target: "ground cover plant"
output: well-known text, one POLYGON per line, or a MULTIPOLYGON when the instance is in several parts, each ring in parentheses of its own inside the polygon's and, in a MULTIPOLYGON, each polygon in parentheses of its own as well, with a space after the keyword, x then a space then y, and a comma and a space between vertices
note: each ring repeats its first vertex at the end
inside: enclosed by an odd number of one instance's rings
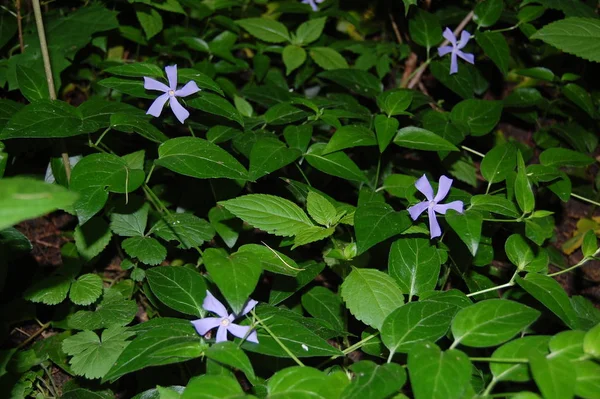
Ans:
POLYGON ((268 0, 10 0, 0 5, 0 315, 0 398, 69 398, 73 399, 314 398, 325 399, 600 398, 600 222, 599 125, 600 21, 594 0, 404 0, 400 1, 268 0))

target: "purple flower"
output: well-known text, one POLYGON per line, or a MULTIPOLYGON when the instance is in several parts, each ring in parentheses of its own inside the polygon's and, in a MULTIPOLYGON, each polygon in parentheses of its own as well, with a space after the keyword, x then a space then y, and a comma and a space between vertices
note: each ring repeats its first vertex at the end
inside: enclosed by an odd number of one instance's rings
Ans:
POLYGON ((318 11, 318 8, 317 3, 319 4, 323 2, 325 0, 302 0, 302 4, 306 4, 310 5, 310 6, 314 12, 318 11))
POLYGON ((251 342, 258 343, 257 333, 254 330, 248 334, 250 326, 241 326, 232 322, 237 318, 245 315, 253 309, 258 302, 249 298, 240 314, 228 314, 224 305, 219 301, 208 291, 202 306, 206 310, 212 312, 220 317, 207 317, 191 321, 199 335, 204 336, 210 330, 217 327, 216 342, 220 342, 227 341, 227 331, 239 338, 243 338, 247 335, 246 340, 251 342))
POLYGON ((439 204, 447 195, 451 187, 453 180, 445 176, 440 176, 438 191, 434 198, 433 189, 424 174, 414 185, 425 196, 427 200, 410 207, 408 211, 412 219, 415 220, 427 209, 428 213, 431 238, 441 236, 441 230, 434 213, 445 214, 449 208, 461 213, 463 212, 463 201, 456 201, 446 204, 439 204))
POLYGON ((438 55, 441 57, 451 52, 451 63, 450 74, 458 73, 458 67, 457 56, 474 65, 474 55, 472 54, 465 53, 461 51, 466 45, 472 36, 466 31, 462 30, 460 40, 457 44, 457 39, 453 32, 448 28, 446 28, 442 36, 453 45, 442 46, 438 48, 438 55))
POLYGON ((154 79, 148 77, 144 77, 144 89, 161 91, 165 94, 160 95, 152 104, 146 113, 154 116, 159 117, 165 104, 168 100, 171 108, 178 120, 182 123, 189 117, 189 112, 177 101, 176 97, 187 97, 201 90, 194 81, 190 81, 180 89, 177 89, 177 65, 164 67, 168 78, 169 86, 154 79))

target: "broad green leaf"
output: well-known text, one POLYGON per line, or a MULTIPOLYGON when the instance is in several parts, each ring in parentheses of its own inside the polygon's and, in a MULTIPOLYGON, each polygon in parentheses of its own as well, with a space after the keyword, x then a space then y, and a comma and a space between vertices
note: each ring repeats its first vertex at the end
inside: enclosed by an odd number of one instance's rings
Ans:
POLYGON ((250 252, 238 252, 228 256, 220 250, 211 248, 204 251, 203 260, 210 277, 217 286, 229 304, 235 314, 240 314, 243 308, 257 284, 262 271, 261 265, 250 252))
POLYGON ((550 358, 555 358, 559 357, 566 361, 570 361, 579 360, 580 357, 584 356, 584 339, 586 334, 584 331, 574 330, 576 331, 569 330, 567 331, 562 331, 551 338, 547 346, 550 348, 551 354, 547 356, 550 358))
POLYGON ((327 154, 348 148, 352 148, 360 146, 372 146, 377 145, 377 141, 373 132, 369 129, 365 127, 356 125, 347 125, 336 130, 336 131, 329 141, 322 154, 327 154))
POLYGON ((203 89, 207 89, 217 93, 224 96, 223 90, 221 88, 212 78, 196 69, 190 68, 183 68, 178 70, 178 84, 185 84, 192 80, 197 84, 199 88, 203 89))
POLYGON ((500 195, 476 195, 471 198, 471 209, 479 211, 486 211, 514 218, 518 218, 519 214, 516 207, 513 202, 500 195))
POLYGON ((385 203, 381 202, 370 202, 363 205, 359 206, 355 213, 355 226, 354 224, 358 254, 363 253, 373 246, 387 239, 403 232, 412 224, 406 211, 395 212, 392 207, 385 203))
POLYGON ((149 140, 160 144, 168 140, 168 137, 159 130, 147 120, 147 118, 133 114, 119 112, 111 115, 110 120, 110 127, 115 130, 127 133, 136 133, 149 140))
POLYGON ((49 95, 48 84, 46 79, 43 74, 31 68, 21 65, 17 65, 16 74, 19 87, 24 97, 31 102, 38 100, 49 100, 49 95))
POLYGON ((375 328, 380 329, 386 317, 397 308, 403 305, 404 301, 403 295, 393 279, 387 274, 375 269, 363 269, 353 268, 352 272, 345 279, 341 287, 341 295, 351 313, 359 320, 375 328))
POLYGON ((477 253, 481 239, 481 235, 483 220, 482 214, 477 211, 471 210, 467 210, 462 213, 459 213, 453 210, 449 210, 446 214, 446 220, 459 237, 466 245, 466 246, 474 257, 477 253))
POLYGON ((535 381, 542 394, 545 399, 569 399, 574 397, 574 393, 576 380, 576 369, 573 367, 565 367, 563 360, 559 358, 548 358, 542 355, 530 353, 529 360, 532 374, 535 381))
POLYGON ((319 77, 330 80, 359 94, 369 97, 376 97, 382 90, 382 86, 380 80, 368 72, 356 69, 336 69, 322 72, 318 74, 319 77))
POLYGON ((508 71, 510 58, 510 50, 507 42, 502 33, 489 31, 487 32, 477 32, 475 36, 476 41, 483 50, 486 55, 493 61, 503 75, 507 75, 508 71))
MULTIPOLYGON (((527 359, 530 353, 535 353, 544 356, 548 353, 548 344, 550 340, 550 336, 527 336, 509 342, 503 345, 494 351, 492 355, 492 359, 527 359)), ((496 381, 504 381, 525 382, 531 379, 528 365, 521 363, 501 363, 492 361, 490 364, 490 369, 496 381)))
POLYGON ((110 67, 104 70, 104 72, 120 76, 140 78, 145 77, 160 78, 164 78, 164 74, 162 69, 156 65, 151 63, 139 62, 129 63, 121 65, 110 67))
POLYGON ((411 90, 403 89, 396 89, 384 92, 377 97, 377 104, 381 110, 381 111, 386 113, 388 117, 392 116, 405 114, 413 99, 413 93, 411 90))
POLYGON ((187 101, 187 103, 190 107, 198 109, 204 112, 223 117, 232 121, 237 122, 240 126, 244 127, 244 122, 242 117, 238 110, 228 101, 222 97, 212 93, 202 92, 191 100, 187 101))
POLYGON ((273 273, 291 276, 295 276, 304 269, 299 268, 295 261, 283 254, 273 249, 263 245, 253 244, 247 244, 241 246, 237 252, 238 253, 249 252, 252 256, 253 260, 259 262, 262 269, 267 270, 273 273))
POLYGON ((595 307, 591 301, 582 296, 576 295, 570 298, 572 304, 578 316, 581 328, 584 330, 588 330, 592 328, 596 325, 600 323, 600 310, 595 307))
POLYGON ((476 347, 485 347, 498 345, 512 338, 536 320, 539 316, 540 312, 517 302, 501 299, 490 299, 481 301, 458 312, 452 323, 452 331, 455 341, 467 346, 476 347))
POLYGON ((61 186, 47 183, 29 178, 24 177, 0 178, 0 230, 10 227, 22 221, 42 216, 57 209, 63 209, 71 207, 78 197, 77 193, 68 190, 61 186))
POLYGON ((403 294, 407 294, 410 300, 416 295, 435 289, 440 272, 441 262, 440 258, 435 247, 430 245, 430 240, 423 238, 401 238, 393 243, 390 249, 388 265, 388 271, 390 275, 395 278, 403 294))
POLYGON ((323 155, 326 145, 325 143, 315 143, 310 147, 305 155, 305 158, 310 165, 316 169, 324 173, 339 177, 343 179, 360 182, 367 182, 367 177, 351 159, 344 152, 338 152, 326 155, 323 155))
POLYGON ((144 202, 141 199, 132 201, 127 204, 120 204, 110 216, 110 229, 116 234, 124 237, 143 236, 145 232, 148 218, 148 213, 150 208, 149 204, 144 202))
POLYGON ((262 18, 248 18, 234 21, 253 36, 261 40, 271 43, 282 43, 290 40, 288 29, 281 23, 272 19, 262 18))
POLYGON ((513 234, 509 236, 505 243, 505 251, 509 260, 520 270, 525 270, 526 266, 530 264, 534 260, 535 256, 533 252, 530 247, 525 240, 520 234, 513 234))
POLYGON ((564 166, 571 167, 584 167, 592 164, 596 161, 592 158, 579 152, 563 148, 552 148, 544 150, 540 155, 539 158, 542 165, 553 167, 560 167, 564 166))
POLYGON ((163 20, 160 13, 153 8, 146 8, 142 9, 136 9, 136 15, 141 26, 145 33, 147 39, 150 39, 155 36, 163 30, 163 20))
POLYGON ((134 334, 123 327, 113 326, 103 331, 101 340, 93 331, 83 331, 65 339, 62 344, 62 348, 65 353, 71 356, 70 364, 73 371, 78 375, 82 375, 89 379, 102 378, 108 371, 129 343, 125 340, 134 334))
POLYGON ((459 60, 459 68, 458 72, 454 74, 450 74, 450 63, 449 59, 444 59, 441 61, 433 61, 430 65, 430 69, 433 75, 437 80, 464 99, 468 99, 473 98, 475 87, 474 79, 470 72, 469 65, 459 60))
POLYGON ((289 125, 285 127, 283 134, 286 142, 290 148, 300 150, 303 154, 307 150, 313 133, 313 129, 311 125, 289 125))
POLYGON ((335 227, 326 228, 319 226, 313 226, 301 231, 295 236, 294 243, 292 250, 298 247, 314 242, 322 240, 331 236, 335 231, 335 227))
POLYGON ((442 137, 428 130, 412 126, 406 127, 399 130, 393 140, 398 146, 413 149, 431 151, 458 151, 457 147, 442 137))
POLYGON ((268 137, 264 137, 259 139, 253 146, 250 155, 249 180, 254 181, 261 177, 278 170, 293 162, 301 156, 301 152, 297 149, 289 148, 282 142, 276 139, 268 137))
POLYGON ((200 357, 208 347, 198 336, 191 323, 187 320, 168 318, 158 318, 136 326, 138 335, 121 354, 109 371, 104 377, 103 381, 113 381, 126 374, 149 367, 181 362, 200 357), (140 331, 139 327, 146 329, 140 331))
POLYGON ((333 204, 326 198, 316 192, 311 190, 308 194, 307 199, 307 210, 312 219, 321 225, 328 226, 335 223, 337 218, 337 212, 333 204))
POLYGON ((593 399, 598 397, 598 392, 600 392, 600 366, 595 362, 588 360, 579 362, 574 363, 576 376, 575 391, 576 396, 586 399, 593 399))
POLYGON ((305 50, 301 47, 294 45, 289 45, 284 48, 282 55, 283 62, 286 67, 286 75, 288 75, 295 70, 301 66, 306 61, 307 55, 305 50))
POLYGON ((596 113, 594 104, 591 95, 585 89, 580 86, 576 84, 571 83, 566 85, 562 89, 562 93, 570 100, 586 112, 590 117, 594 118, 596 113))
POLYGON ((407 378, 405 370, 398 364, 394 363, 390 363, 379 365, 369 360, 363 360, 353 364, 349 368, 354 374, 354 378, 350 385, 345 388, 340 398, 347 399, 380 398, 386 398, 399 391, 402 386, 406 383, 407 378))
POLYGON ((417 202, 417 198, 415 196, 416 191, 415 183, 417 179, 413 176, 398 174, 392 174, 387 176, 384 182, 384 187, 387 192, 393 196, 405 199, 412 200, 414 199, 414 202, 417 202))
POLYGON ((119 78, 113 77, 109 77, 98 82, 98 85, 119 92, 135 97, 149 99, 154 99, 157 97, 155 91, 147 91, 144 87, 143 80, 137 79, 119 78))
POLYGON ((489 27, 493 25, 497 22, 501 15, 504 7, 503 0, 486 0, 482 2, 477 4, 474 10, 474 14, 473 19, 476 24, 480 27, 489 27))
POLYGON ((516 147, 511 143, 506 143, 493 147, 485 156, 480 165, 480 170, 483 177, 490 183, 495 183, 503 181, 507 178, 509 174, 513 172, 516 166, 516 147))
POLYGON ((473 99, 470 99, 459 102, 452 110, 450 116, 453 123, 468 130, 471 135, 476 136, 484 135, 492 131, 499 121, 502 113, 502 102, 496 101, 473 99))
POLYGON ((102 278, 96 274, 89 273, 80 276, 77 280, 72 283, 69 296, 72 302, 78 305, 88 305, 96 301, 100 296, 102 294, 103 284, 102 278))
POLYGON ((317 18, 311 19, 301 24, 296 31, 295 36, 295 43, 302 45, 306 45, 311 43, 317 40, 321 35, 323 31, 327 18, 322 16, 321 18, 317 18))
POLYGON ((323 398, 319 393, 326 381, 326 375, 321 371, 315 368, 295 366, 286 368, 275 373, 268 381, 267 386, 269 398, 276 399, 292 398, 296 399, 309 398, 323 398))
POLYGON ((39 100, 22 108, 13 115, 0 133, 0 140, 15 138, 52 138, 71 137, 81 134, 80 129, 83 123, 81 112, 76 108, 64 102, 57 100, 39 100))
POLYGON ((288 125, 294 122, 302 120, 308 117, 309 113, 299 108, 294 106, 289 103, 281 103, 273 106, 264 114, 264 118, 266 123, 272 125, 288 125))
POLYGON ((131 258, 136 258, 141 262, 148 265, 157 265, 164 261, 167 255, 167 249, 155 239, 151 237, 131 237, 126 239, 122 243, 122 248, 131 258))
POLYGON ((584 338, 583 347, 585 353, 597 359, 600 358, 600 324, 597 324, 596 326, 587 332, 584 338))
MULTIPOLYGON (((24 107, 24 105, 11 100, 5 99, 0 99, 0 129, 3 129, 8 122, 12 117, 15 114, 24 107)), ((4 147, 1 144, 0 147, 4 147)))
POLYGON ((126 114, 138 118, 147 118, 144 111, 124 102, 110 101, 98 98, 93 98, 86 101, 78 107, 83 117, 83 125, 80 129, 82 133, 92 133, 97 131, 102 128, 106 128, 111 126, 110 120, 113 115, 117 113, 126 114))
POLYGON ((79 254, 84 260, 89 261, 101 253, 107 246, 110 242, 112 237, 112 233, 107 222, 103 219, 99 217, 93 217, 84 225, 77 226, 74 233, 75 243, 79 254))
POLYGON ((202 399, 225 398, 231 399, 242 398, 246 396, 236 379, 226 375, 201 375, 191 379, 180 398, 183 399, 202 399))
POLYGON ((409 30, 412 40, 419 45, 426 47, 428 55, 431 48, 439 43, 442 39, 442 30, 438 16, 430 13, 419 8, 412 18, 409 19, 409 30))
POLYGON ((324 287, 317 286, 308 291, 302 296, 301 301, 303 308, 312 316, 324 320, 336 331, 344 331, 344 307, 341 298, 330 290, 324 287))
POLYGON ((182 313, 203 317, 205 313, 202 307, 202 303, 206 295, 206 284, 201 274, 186 267, 170 266, 160 266, 151 268, 146 271, 148 282, 152 291, 157 298, 166 305, 182 313))
POLYGON ((245 352, 238 347, 234 342, 220 342, 210 347, 205 353, 206 357, 231 367, 242 371, 251 382, 256 378, 254 372, 252 365, 245 352))
POLYGON ((410 302, 392 312, 385 320, 381 329, 381 339, 391 353, 407 353, 417 344, 423 341, 429 341, 434 342, 445 335, 456 312, 456 307, 449 304, 438 302, 431 302, 425 300, 417 302, 410 302))
POLYGON ((179 137, 167 141, 160 146, 158 150, 159 156, 155 163, 177 173, 197 178, 215 178, 246 179, 248 173, 242 165, 230 154, 218 146, 210 142, 203 139, 192 137, 179 137))
POLYGON ((381 114, 377 114, 375 118, 374 125, 375 129, 380 152, 383 152, 388 146, 391 142, 395 135, 398 130, 399 125, 399 121, 395 118, 387 117, 381 114))
POLYGON ((408 370, 412 389, 415 399, 457 399, 462 398, 471 378, 471 372, 472 366, 468 358, 463 352, 456 350, 450 350, 443 352, 433 343, 426 342, 418 344, 409 352, 408 359, 408 370))
POLYGON ((105 291, 101 303, 97 306, 95 311, 82 310, 68 316, 67 321, 68 328, 82 330, 96 330, 113 326, 124 326, 133 320, 138 309, 136 303, 130 300, 126 300, 121 294, 113 289, 105 291))
POLYGON ((595 18, 582 18, 574 17, 556 21, 545 26, 536 32, 530 39, 539 39, 563 51, 591 61, 600 62, 600 20, 595 18))
POLYGON ((207 221, 189 213, 176 213, 165 215, 152 227, 151 232, 155 235, 167 241, 177 241, 180 243, 179 248, 188 249, 200 246, 205 242, 212 240, 215 234, 215 230, 207 221))
POLYGON ((577 315, 566 293, 559 283, 551 277, 534 273, 528 273, 525 279, 517 276, 516 281, 521 287, 555 314, 569 327, 573 329, 577 329, 579 325, 577 315))
POLYGON ((262 194, 250 194, 236 198, 219 202, 219 204, 235 215, 249 224, 264 231, 280 236, 293 236, 305 229, 314 225, 301 208, 292 202, 286 199, 270 195, 262 194))
POLYGON ((535 206, 535 198, 530 181, 527 175, 522 155, 519 151, 517 157, 517 175, 514 184, 514 195, 521 210, 525 213, 529 213, 533 211, 535 206))
POLYGON ((346 60, 340 53, 333 49, 328 47, 314 47, 309 50, 309 53, 314 62, 322 68, 326 70, 330 70, 345 69, 350 68, 346 60))

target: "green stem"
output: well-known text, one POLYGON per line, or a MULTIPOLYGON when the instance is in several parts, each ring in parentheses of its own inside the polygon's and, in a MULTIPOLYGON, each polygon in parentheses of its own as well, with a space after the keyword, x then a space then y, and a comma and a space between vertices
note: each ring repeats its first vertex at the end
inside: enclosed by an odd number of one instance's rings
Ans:
POLYGON ((549 277, 553 277, 562 274, 569 272, 578 268, 582 266, 594 257, 600 255, 600 249, 599 249, 590 257, 584 257, 581 261, 574 265, 566 269, 558 271, 554 273, 550 274, 548 274, 549 277))
MULTIPOLYGON (((346 355, 360 348, 369 341, 379 335, 378 331, 377 333, 372 334, 359 341, 351 346, 350 346, 342 351, 344 355, 346 355)), ((336 358, 339 356, 335 356, 332 358, 336 358)))
POLYGON ((254 310, 251 311, 251 312, 253 316, 257 321, 260 326, 265 329, 265 330, 280 346, 299 366, 304 367, 306 366, 287 348, 287 346, 273 333, 272 332, 264 322, 255 314, 254 310))
POLYGON ((461 148, 466 151, 470 152, 482 158, 485 157, 485 154, 483 154, 469 147, 462 145, 461 144, 461 148))
POLYGON ((489 292, 495 291, 500 289, 507 288, 514 286, 514 281, 516 277, 518 274, 519 270, 516 270, 509 282, 498 286, 492 287, 482 290, 467 294, 468 295, 465 296, 470 297, 478 295, 489 292))
POLYGON ((500 363, 528 363, 529 361, 528 359, 524 358, 499 358, 479 357, 470 357, 469 359, 473 362, 479 362, 500 363))
POLYGON ((490 219, 484 218, 483 221, 492 222, 521 222, 521 220, 517 219, 490 219))
POLYGON ((585 197, 580 196, 574 193, 571 193, 571 196, 578 199, 592 204, 598 206, 600 206, 600 203, 589 199, 585 197))
POLYGON ((298 163, 295 163, 295 165, 303 177, 309 187, 313 187, 312 186, 310 182, 307 177, 298 163))
POLYGON ((492 379, 481 396, 484 397, 488 396, 490 394, 497 382, 498 381, 494 378, 492 378, 492 379))
POLYGON ((519 24, 506 28, 499 29, 493 30, 489 30, 484 32, 503 32, 510 31, 516 29, 521 25, 519 24))
POLYGON ((109 127, 104 130, 104 131, 100 136, 94 145, 95 147, 99 146, 103 138, 111 129, 111 127, 109 127))

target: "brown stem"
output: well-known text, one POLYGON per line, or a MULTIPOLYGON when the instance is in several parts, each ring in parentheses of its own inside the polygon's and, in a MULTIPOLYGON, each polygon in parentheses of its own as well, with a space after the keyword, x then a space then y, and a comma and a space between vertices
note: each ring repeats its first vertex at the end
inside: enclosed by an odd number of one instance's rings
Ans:
POLYGON ((18 35, 21 54, 22 53, 24 52, 24 45, 23 34, 22 25, 21 4, 21 0, 15 0, 15 6, 17 15, 17 19, 18 35))

